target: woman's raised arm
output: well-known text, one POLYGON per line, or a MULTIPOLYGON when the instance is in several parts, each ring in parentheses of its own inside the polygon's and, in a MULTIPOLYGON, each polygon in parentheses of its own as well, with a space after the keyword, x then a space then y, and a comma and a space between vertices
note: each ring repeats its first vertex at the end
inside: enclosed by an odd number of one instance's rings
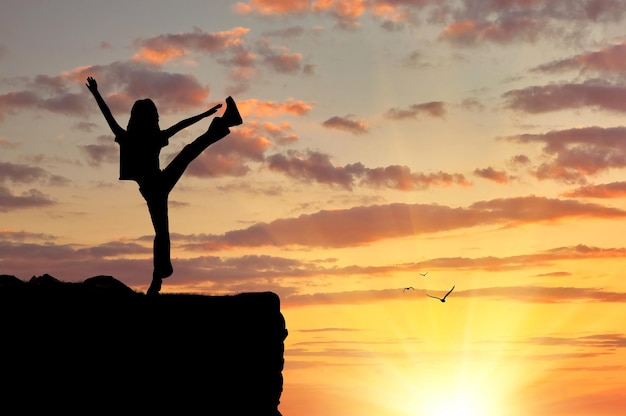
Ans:
POLYGON ((218 104, 205 112, 195 116, 183 120, 163 131, 163 133, 168 139, 180 131, 187 127, 188 127, 204 118, 209 116, 215 113, 218 109, 222 107, 222 104, 218 104))
POLYGON ((113 116, 108 106, 102 97, 98 90, 97 83, 95 79, 88 76, 86 85, 93 95, 104 117, 113 133, 117 137, 124 133, 124 129, 119 125, 113 116))

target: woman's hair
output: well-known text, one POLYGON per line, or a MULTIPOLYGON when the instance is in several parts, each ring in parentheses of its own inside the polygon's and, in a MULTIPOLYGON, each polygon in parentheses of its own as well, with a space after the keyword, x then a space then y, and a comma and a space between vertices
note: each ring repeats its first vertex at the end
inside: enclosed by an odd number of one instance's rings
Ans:
POLYGON ((160 132, 158 111, 154 102, 150 99, 142 99, 136 101, 132 107, 127 129, 129 134, 146 135, 155 134, 160 132))

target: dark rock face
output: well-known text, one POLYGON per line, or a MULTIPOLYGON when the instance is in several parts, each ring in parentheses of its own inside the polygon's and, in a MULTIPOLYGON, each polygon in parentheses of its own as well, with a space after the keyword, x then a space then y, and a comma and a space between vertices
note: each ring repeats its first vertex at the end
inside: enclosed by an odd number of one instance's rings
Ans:
POLYGON ((178 415, 280 415, 278 408, 283 382, 282 378, 284 343, 287 333, 278 296, 272 293, 247 293, 231 296, 212 296, 180 294, 167 294, 151 297, 135 292, 110 276, 97 276, 80 283, 64 283, 47 274, 24 282, 11 276, 0 275, 0 360, 0 409, 19 409, 18 414, 62 412, 66 414, 163 414, 167 412, 178 415))

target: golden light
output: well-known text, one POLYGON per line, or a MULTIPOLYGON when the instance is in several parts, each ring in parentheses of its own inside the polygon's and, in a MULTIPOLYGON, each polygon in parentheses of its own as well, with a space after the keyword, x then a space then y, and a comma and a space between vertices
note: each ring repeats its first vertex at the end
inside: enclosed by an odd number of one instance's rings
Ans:
POLYGON ((491 409, 492 405, 489 402, 489 398, 485 397, 486 392, 466 391, 457 390, 455 391, 440 391, 433 394, 421 403, 418 409, 414 409, 413 415, 446 416, 495 416, 491 409))

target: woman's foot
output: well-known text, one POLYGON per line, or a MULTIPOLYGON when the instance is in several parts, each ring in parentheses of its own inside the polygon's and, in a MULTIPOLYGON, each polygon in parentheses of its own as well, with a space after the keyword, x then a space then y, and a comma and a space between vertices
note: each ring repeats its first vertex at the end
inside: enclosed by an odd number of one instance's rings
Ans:
POLYGON ((147 295, 152 296, 159 295, 160 289, 161 291, 162 280, 158 278, 153 278, 153 279, 147 291, 147 295))
POLYGON ((220 118, 225 122, 226 126, 231 127, 236 126, 242 124, 243 121, 241 117, 236 104, 233 98, 230 96, 226 98, 227 107, 224 113, 220 118))

